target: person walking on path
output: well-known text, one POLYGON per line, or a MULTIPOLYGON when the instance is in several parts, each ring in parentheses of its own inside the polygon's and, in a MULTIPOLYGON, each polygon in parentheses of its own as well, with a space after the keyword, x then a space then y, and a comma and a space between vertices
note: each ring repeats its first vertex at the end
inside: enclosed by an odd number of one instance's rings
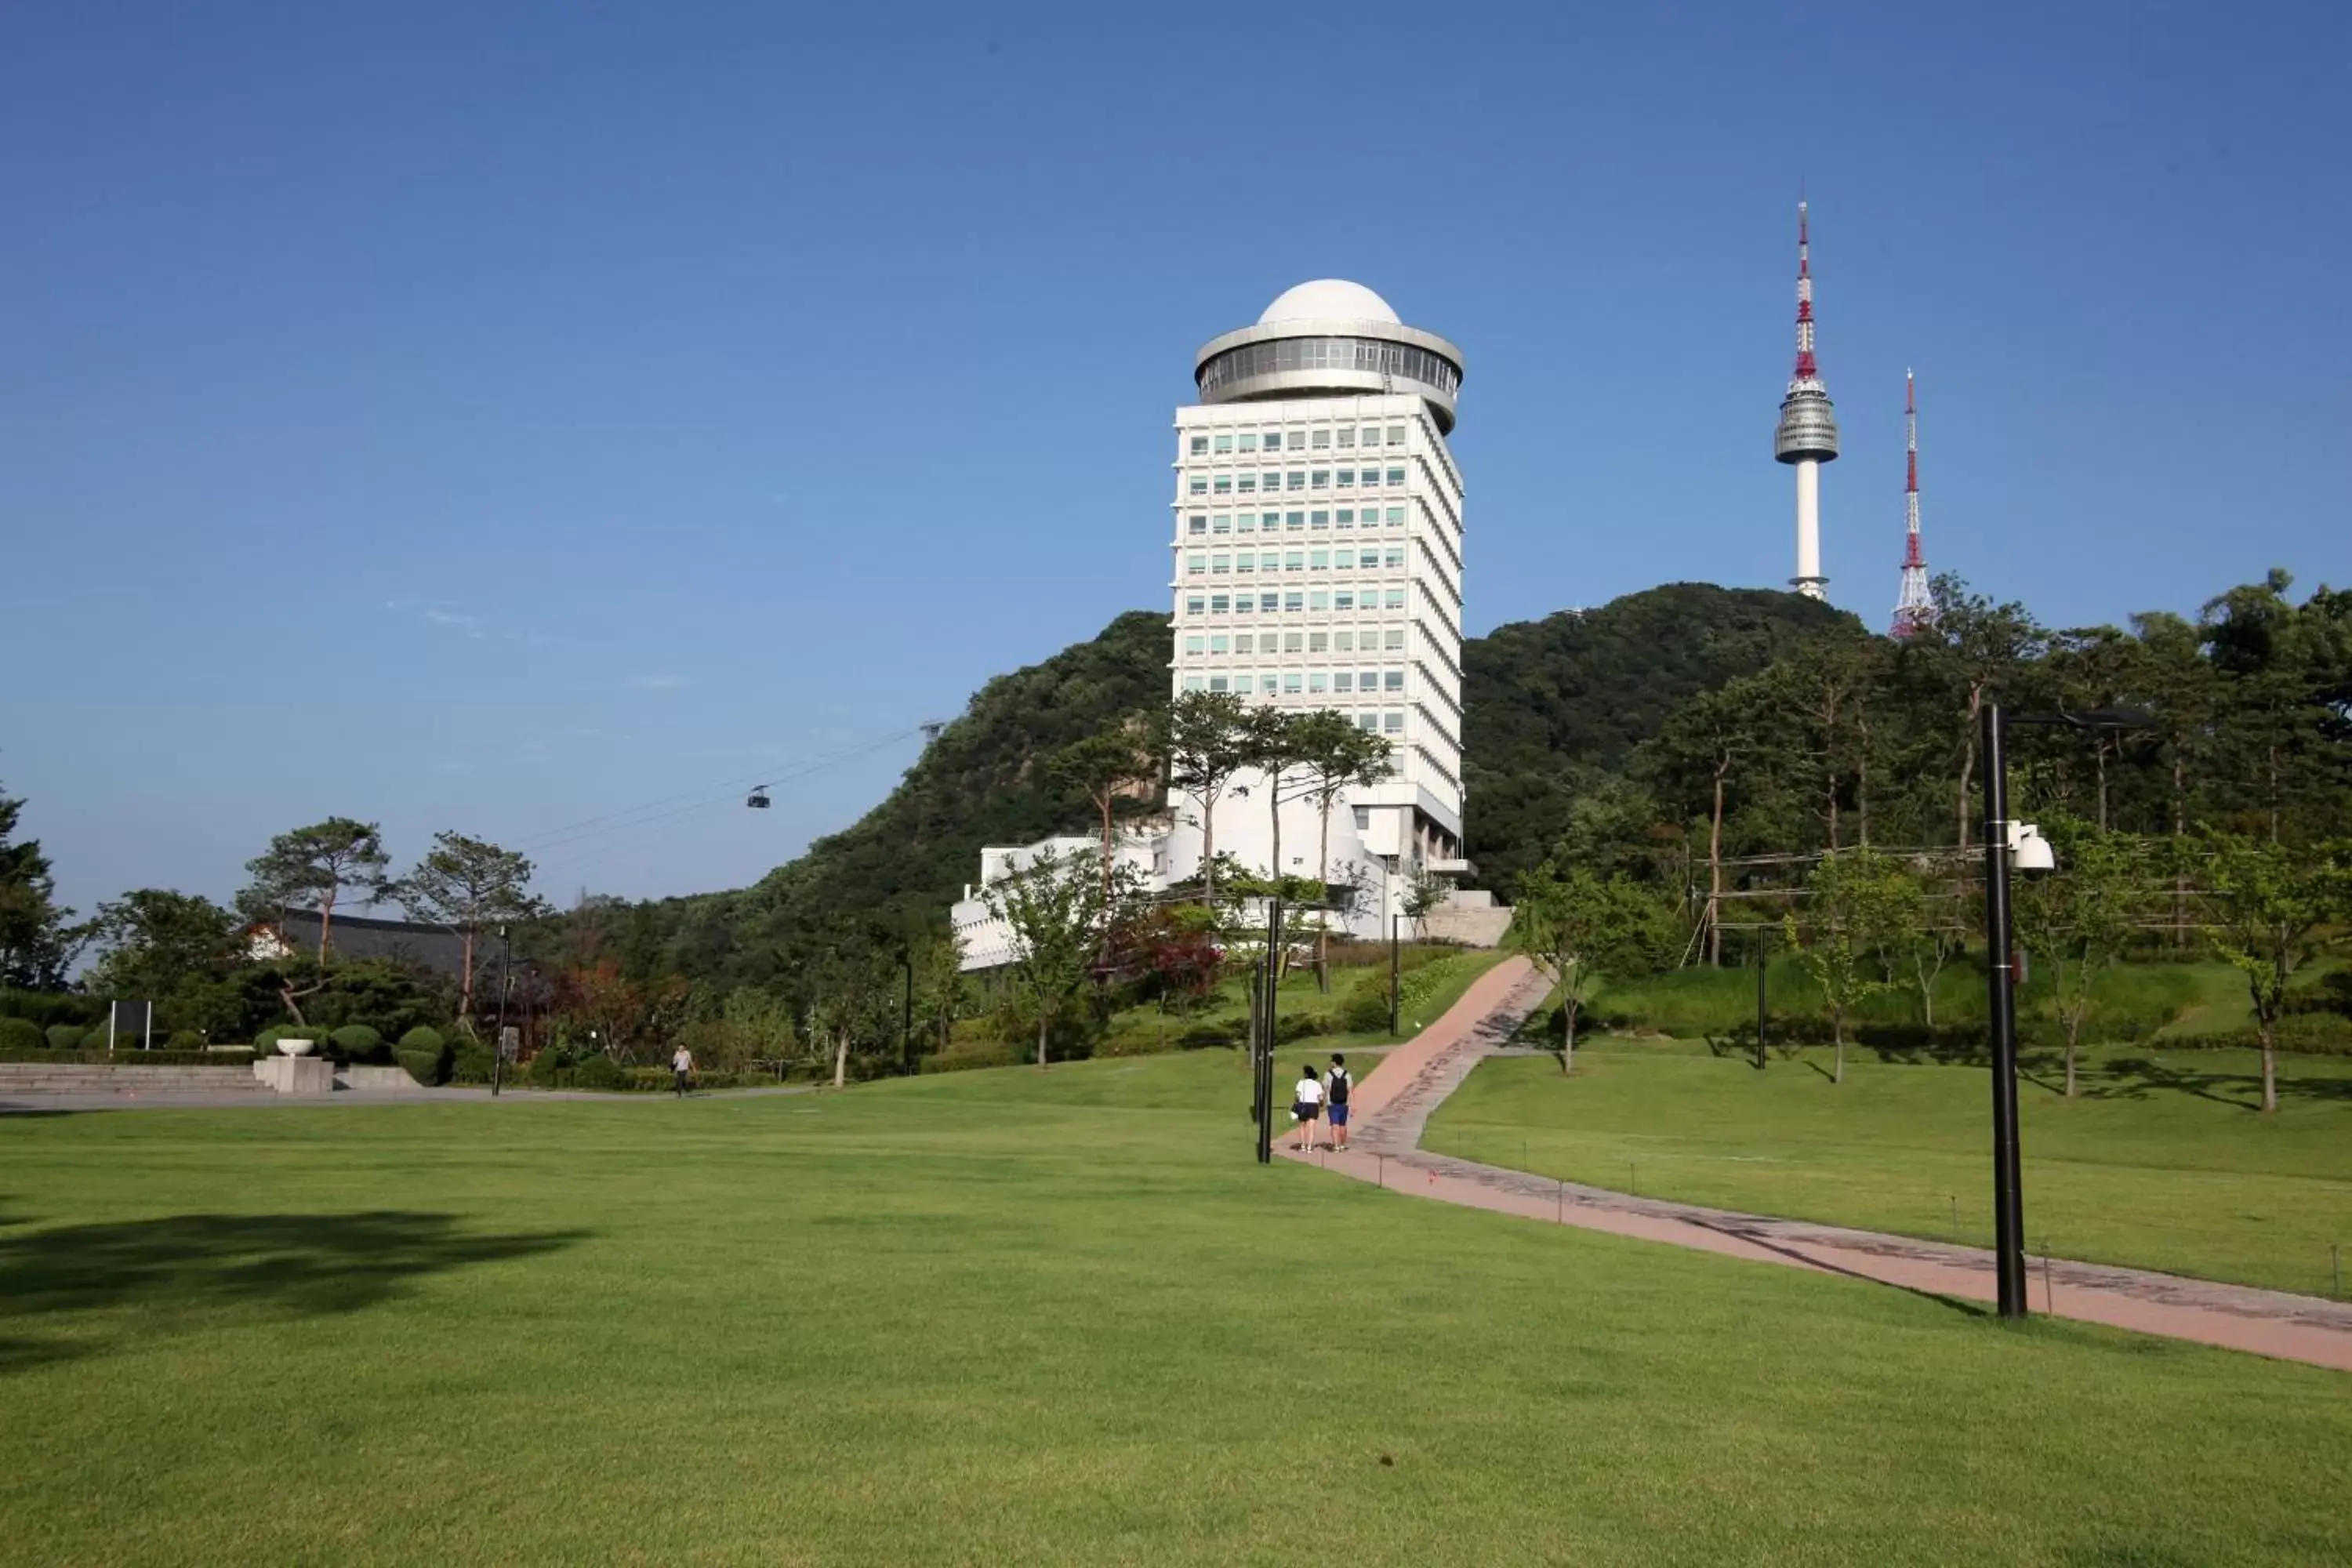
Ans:
POLYGON ((1334 1152, 1345 1152, 1348 1148, 1349 1109, 1352 1080, 1342 1053, 1333 1052, 1327 1079, 1326 1095, 1326 1109, 1330 1130, 1331 1146, 1334 1152))
POLYGON ((1297 1130, 1297 1138, 1292 1146, 1294 1151, 1304 1152, 1313 1148, 1315 1128, 1324 1094, 1323 1085, 1311 1063, 1302 1065, 1301 1076, 1294 1089, 1294 1102, 1291 1112, 1297 1130))
POLYGON ((672 1062, 675 1093, 679 1098, 685 1098, 690 1089, 694 1064, 690 1050, 681 1044, 674 1053, 672 1062))

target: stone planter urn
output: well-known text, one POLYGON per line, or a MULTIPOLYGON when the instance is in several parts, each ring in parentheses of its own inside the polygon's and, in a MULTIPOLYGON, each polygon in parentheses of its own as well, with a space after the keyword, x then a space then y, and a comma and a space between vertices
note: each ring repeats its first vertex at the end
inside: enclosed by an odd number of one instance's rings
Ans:
POLYGON ((277 1043, 277 1049, 285 1056, 294 1058, 308 1056, 315 1049, 316 1041, 309 1038, 281 1038, 277 1043))

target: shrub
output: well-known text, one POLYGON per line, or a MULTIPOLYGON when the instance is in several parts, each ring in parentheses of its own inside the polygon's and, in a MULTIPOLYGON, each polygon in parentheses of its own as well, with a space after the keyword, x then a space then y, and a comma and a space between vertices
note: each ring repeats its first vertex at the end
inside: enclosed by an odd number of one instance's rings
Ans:
POLYGON ((1391 1014, 1388 977, 1384 973, 1367 976, 1353 987, 1338 1012, 1340 1030, 1349 1033, 1384 1033, 1390 1026, 1391 1014))
POLYGON ((349 1025, 333 1030, 327 1036, 327 1042, 334 1057, 348 1062, 364 1062, 378 1058, 383 1048, 383 1036, 375 1029, 366 1025, 349 1025))
POLYGON ((565 1056, 560 1047, 551 1046, 541 1050, 532 1058, 524 1070, 530 1082, 542 1088, 552 1089, 563 1086, 569 1080, 570 1075, 565 1056))
POLYGON ((283 1038, 310 1039, 319 1043, 312 1054, 324 1050, 330 1042, 327 1032, 316 1026, 281 1024, 264 1028, 257 1037, 254 1044, 257 1053, 262 1055, 277 1055, 278 1042, 283 1038))
POLYGON ((398 1049, 394 1053, 398 1065, 421 1086, 431 1087, 440 1083, 445 1065, 446 1050, 432 1051, 398 1049))
POLYGON ((167 1042, 168 1047, 174 1050, 202 1051, 206 1044, 206 1038, 202 1032, 191 1029, 183 1029, 172 1032, 167 1042))
POLYGON ((931 1054, 922 1058, 919 1071, 925 1075, 1021 1065, 1034 1059, 1034 1055, 1025 1055, 1016 1047, 1003 1043, 977 1042, 959 1045, 948 1051, 931 1054))
POLYGON ((488 1047, 477 1042, 469 1040, 451 1048, 448 1054, 446 1074, 447 1081, 467 1084, 486 1084, 491 1081, 494 1065, 493 1055, 488 1047))
POLYGON ((87 1051, 106 1052, 112 1043, 107 1029, 102 1026, 87 1030, 79 1042, 79 1048, 87 1051))
POLYGON ((438 1054, 447 1043, 445 1036, 438 1030, 426 1025, 411 1028, 398 1038, 398 1048, 403 1051, 428 1051, 438 1054))
POLYGON ((160 1047, 151 1051, 128 1052, 84 1051, 78 1048, 63 1051, 45 1047, 38 1049, 20 1052, 0 1047, 0 1061, 24 1061, 46 1064, 118 1066, 131 1071, 143 1067, 240 1067, 249 1065, 253 1055, 242 1047, 222 1052, 171 1050, 160 1047))
POLYGON ((13 1017, 0 1018, 0 1051, 36 1051, 48 1048, 48 1038, 39 1027, 27 1020, 13 1017))
POLYGON ((622 1068, 608 1056, 599 1053, 589 1056, 571 1070, 572 1087, 583 1089, 601 1091, 619 1090, 626 1087, 625 1076, 622 1068))
POLYGON ((45 1031, 48 1048, 63 1051, 76 1051, 81 1048, 84 1031, 80 1025, 61 1023, 52 1025, 45 1031))

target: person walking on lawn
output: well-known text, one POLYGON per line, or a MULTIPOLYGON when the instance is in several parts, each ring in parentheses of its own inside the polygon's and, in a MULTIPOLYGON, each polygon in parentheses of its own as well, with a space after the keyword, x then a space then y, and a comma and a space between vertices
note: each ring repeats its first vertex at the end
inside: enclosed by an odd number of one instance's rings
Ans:
POLYGON ((1294 1104, 1291 1110, 1297 1135, 1291 1148, 1296 1152, 1308 1152, 1313 1146, 1316 1122, 1320 1110, 1324 1091, 1322 1083, 1312 1064, 1303 1064, 1301 1077, 1294 1088, 1294 1104))
POLYGON ((674 1053, 672 1063, 675 1094, 683 1099, 690 1091, 694 1063, 689 1048, 681 1044, 674 1053))
POLYGON ((1348 1149, 1349 1099, 1353 1082, 1341 1053, 1333 1052, 1326 1087, 1326 1110, 1330 1129, 1331 1146, 1334 1152, 1344 1152, 1348 1149))

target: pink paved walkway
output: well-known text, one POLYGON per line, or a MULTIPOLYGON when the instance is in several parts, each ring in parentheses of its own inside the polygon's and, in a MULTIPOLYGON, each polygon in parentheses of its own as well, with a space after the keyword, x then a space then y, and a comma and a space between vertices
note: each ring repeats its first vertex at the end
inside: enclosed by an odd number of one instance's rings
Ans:
MULTIPOLYGON (((1855 1278, 1948 1298, 1990 1302, 1995 1299, 1992 1254, 1985 1250, 1637 1197, 1423 1152, 1417 1145, 1426 1116, 1543 994, 1524 960, 1511 960, 1480 979, 1451 1011, 1368 1074, 1354 1096, 1357 1143, 1349 1152, 1285 1155, 1412 1195, 1743 1258, 1855 1278)), ((2352 1372, 2352 1304, 2143 1271, 2035 1257, 2029 1259, 2031 1308, 2038 1311, 2352 1372)))

